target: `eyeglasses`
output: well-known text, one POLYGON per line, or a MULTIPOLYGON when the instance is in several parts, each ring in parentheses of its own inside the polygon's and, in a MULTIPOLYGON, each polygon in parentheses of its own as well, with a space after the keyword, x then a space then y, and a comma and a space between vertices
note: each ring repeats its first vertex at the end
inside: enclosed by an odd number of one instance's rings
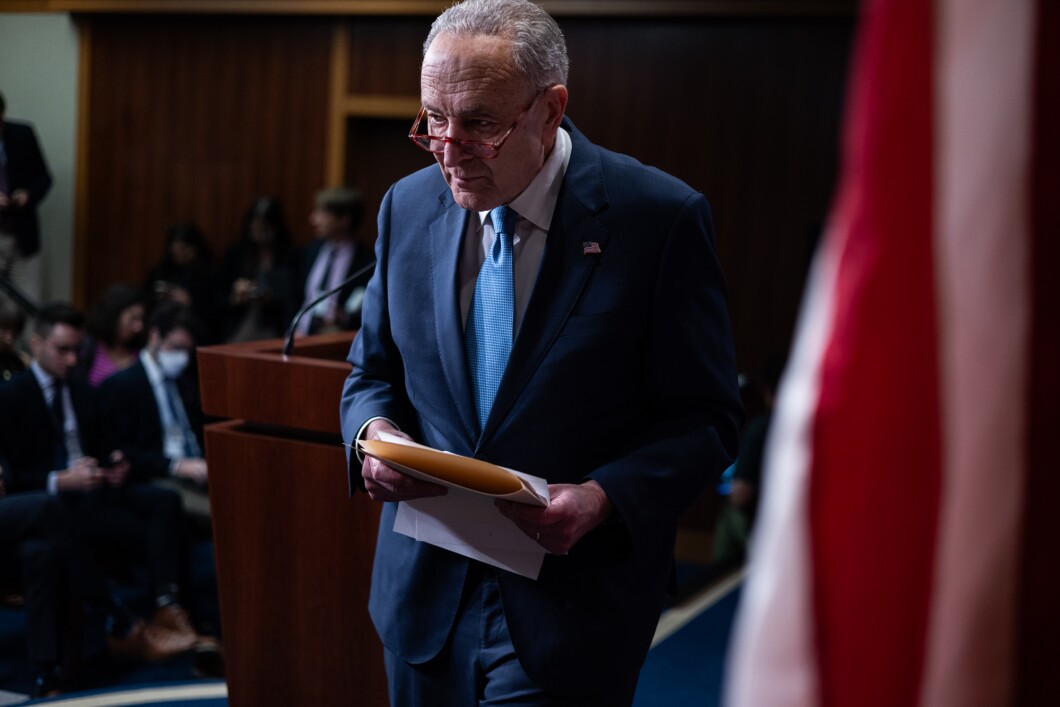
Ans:
POLYGON ((444 152, 446 144, 454 144, 473 157, 484 159, 493 159, 498 156, 500 148, 515 129, 537 99, 537 95, 498 140, 464 140, 443 135, 437 136, 431 135, 427 132, 417 132, 427 115, 427 109, 422 106, 409 132, 408 137, 417 147, 434 154, 439 154, 444 152))

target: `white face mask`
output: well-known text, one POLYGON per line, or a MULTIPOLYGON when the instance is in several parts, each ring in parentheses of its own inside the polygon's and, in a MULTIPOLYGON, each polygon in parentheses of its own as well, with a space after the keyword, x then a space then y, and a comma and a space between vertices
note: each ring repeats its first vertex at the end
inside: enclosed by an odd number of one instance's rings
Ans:
POLYGON ((183 350, 175 350, 171 351, 158 351, 157 355, 157 359, 159 366, 166 378, 177 378, 184 370, 187 366, 189 359, 189 355, 187 351, 183 350))

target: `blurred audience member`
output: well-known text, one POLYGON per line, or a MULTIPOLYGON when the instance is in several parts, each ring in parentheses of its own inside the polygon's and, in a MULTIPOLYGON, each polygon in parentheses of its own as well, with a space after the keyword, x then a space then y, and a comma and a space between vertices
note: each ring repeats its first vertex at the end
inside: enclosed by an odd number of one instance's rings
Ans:
POLYGON ((181 577, 187 577, 187 555, 181 532, 181 500, 175 492, 145 484, 130 483, 128 463, 121 451, 101 444, 101 423, 95 391, 85 383, 69 378, 82 345, 84 319, 81 313, 66 303, 52 303, 41 308, 31 340, 33 359, 30 368, 0 387, 0 410, 4 411, 0 434, 0 453, 11 467, 5 470, 4 486, 8 493, 43 492, 58 496, 74 530, 107 566, 115 569, 145 562, 149 568, 149 589, 156 605, 149 629, 140 620, 113 626, 108 645, 115 654, 157 660, 184 652, 209 641, 196 634, 181 603, 181 577))
POLYGON ((76 378, 87 381, 92 387, 98 387, 105 378, 132 365, 137 360, 139 351, 144 342, 145 307, 142 289, 127 283, 117 283, 107 289, 89 313, 84 348, 80 354, 77 366, 72 374, 76 378))
POLYGON ((149 318, 147 344, 133 365, 107 379, 101 388, 107 443, 121 449, 130 463, 133 477, 139 480, 157 482, 178 489, 184 499, 186 510, 199 529, 209 532, 209 505, 206 489, 208 478, 202 435, 203 420, 194 368, 189 367, 196 344, 198 323, 189 307, 173 302, 160 304, 149 318))
POLYGON ((19 309, 0 304, 0 384, 8 380, 16 373, 25 369, 29 364, 29 357, 18 348, 18 341, 26 323, 25 315, 19 309))
POLYGON ((772 417, 775 393, 784 364, 782 357, 772 356, 764 363, 760 384, 748 381, 748 390, 743 396, 749 419, 742 431, 738 457, 733 467, 727 501, 720 510, 715 535, 713 560, 717 565, 730 566, 742 563, 745 559, 750 536, 754 527, 761 491, 764 450, 772 417))
MULTIPOLYGON (((300 278, 304 307, 328 290, 337 287, 352 275, 372 262, 374 256, 371 247, 357 242, 356 234, 363 215, 364 205, 359 191, 346 186, 318 191, 309 221, 315 232, 316 239, 304 249, 300 278)), ((360 325, 362 301, 366 286, 372 274, 370 270, 343 286, 338 293, 321 301, 299 321, 297 334, 311 334, 357 329, 360 325)))
MULTIPOLYGON (((33 128, 29 123, 5 121, 6 105, 4 98, 0 93, 0 275, 7 277, 34 303, 39 302, 41 294, 41 281, 39 252, 41 243, 37 206, 50 190, 53 181, 45 162, 33 128)), ((0 291, 0 306, 6 302, 6 296, 0 291)))
POLYGON ((220 314, 216 296, 216 275, 214 270, 212 253, 204 236, 197 226, 190 222, 180 222, 167 227, 162 260, 149 270, 145 282, 149 310, 159 303, 170 301, 189 306, 203 324, 202 343, 212 343, 217 340, 216 333, 219 324, 220 314))
POLYGON ((35 697, 55 696, 62 690, 62 644, 60 628, 64 609, 64 579, 61 551, 56 536, 60 529, 60 510, 57 498, 41 492, 6 494, 4 483, 6 461, 0 454, 0 580, 18 580, 24 593, 26 616, 28 655, 36 670, 35 697))
POLYGON ((239 240, 228 249, 222 261, 220 276, 226 303, 226 316, 223 337, 228 343, 282 337, 298 306, 296 271, 291 235, 285 220, 281 203, 271 197, 259 197, 245 215, 239 240))

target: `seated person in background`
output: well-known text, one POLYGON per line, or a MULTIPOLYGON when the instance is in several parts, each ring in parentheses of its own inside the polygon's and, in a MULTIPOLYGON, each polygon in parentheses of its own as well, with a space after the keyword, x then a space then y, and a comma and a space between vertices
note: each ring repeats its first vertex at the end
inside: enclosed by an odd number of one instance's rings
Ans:
POLYGON ((57 694, 62 689, 60 624, 64 603, 63 568, 59 545, 54 538, 60 527, 59 506, 56 498, 42 492, 7 494, 4 483, 4 468, 10 465, 0 455, 0 580, 18 579, 25 597, 28 655, 37 672, 34 697, 43 697, 57 694))
POLYGON ((761 491, 764 451, 772 418, 776 390, 784 364, 782 357, 770 356, 764 365, 760 384, 750 381, 740 386, 748 421, 741 431, 740 453, 733 467, 730 487, 727 500, 720 510, 715 531, 713 561, 721 567, 733 567, 745 562, 751 534, 754 527, 761 491))
POLYGON ((145 293, 149 311, 162 302, 172 301, 189 306, 202 324, 203 330, 200 343, 216 343, 221 313, 217 297, 217 280, 211 250, 203 234, 195 224, 190 222, 180 222, 166 228, 165 244, 161 261, 150 269, 145 279, 145 293))
POLYGON ((131 464, 131 473, 136 480, 157 482, 178 489, 183 497, 187 513, 198 529, 208 532, 209 515, 207 463, 203 456, 203 420, 194 367, 189 366, 194 352, 199 324, 189 308, 174 302, 167 302, 158 306, 149 318, 147 343, 135 364, 105 380, 101 392, 107 444, 122 451, 131 464))
POLYGON ((118 371, 126 368, 136 361, 144 339, 145 306, 141 289, 129 283, 117 283, 108 288, 89 312, 84 348, 79 356, 78 365, 72 373, 73 377, 87 381, 92 387, 99 387, 103 380, 118 371))
MULTIPOLYGON (((338 287, 345 280, 372 262, 374 258, 371 247, 357 242, 356 236, 364 211, 363 201, 359 191, 345 187, 338 187, 317 192, 316 203, 309 219, 317 238, 304 249, 300 279, 304 307, 330 289, 338 287)), ((361 317, 361 304, 366 286, 372 274, 370 270, 344 286, 336 295, 326 298, 299 320, 297 334, 311 334, 359 329, 361 317)))
POLYGON ((0 387, 0 410, 4 411, 0 428, 0 451, 7 460, 4 485, 8 493, 34 491, 57 495, 77 538, 82 539, 108 567, 125 568, 131 562, 146 562, 149 568, 149 588, 156 605, 148 635, 140 622, 133 626, 138 635, 118 632, 110 643, 113 652, 130 651, 135 657, 164 658, 212 642, 196 634, 181 603, 181 578, 188 576, 186 547, 181 533, 181 497, 168 489, 129 482, 129 467, 121 451, 102 445, 97 393, 85 383, 68 378, 82 345, 84 317, 69 304, 53 303, 42 307, 30 342, 34 357, 30 368, 0 387))
POLYGON ((227 343, 282 337, 298 308, 299 300, 293 245, 280 201, 269 197, 259 197, 245 215, 239 240, 225 252, 219 275, 226 309, 223 338, 227 343))
POLYGON ((29 358, 18 347, 17 342, 25 326, 26 320, 25 315, 20 310, 7 305, 0 304, 0 383, 10 379, 14 373, 25 369, 29 364, 29 358))

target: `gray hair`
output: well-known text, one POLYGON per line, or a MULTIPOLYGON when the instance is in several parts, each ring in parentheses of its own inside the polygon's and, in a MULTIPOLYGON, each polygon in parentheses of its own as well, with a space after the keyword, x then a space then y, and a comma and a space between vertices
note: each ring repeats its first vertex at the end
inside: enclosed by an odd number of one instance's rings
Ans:
POLYGON ((444 11, 434 22, 423 47, 424 55, 436 37, 442 33, 460 36, 475 36, 482 35, 501 38, 512 42, 515 66, 538 91, 556 84, 566 84, 569 65, 565 41, 561 30, 553 18, 539 6, 528 0, 465 0, 444 11))

